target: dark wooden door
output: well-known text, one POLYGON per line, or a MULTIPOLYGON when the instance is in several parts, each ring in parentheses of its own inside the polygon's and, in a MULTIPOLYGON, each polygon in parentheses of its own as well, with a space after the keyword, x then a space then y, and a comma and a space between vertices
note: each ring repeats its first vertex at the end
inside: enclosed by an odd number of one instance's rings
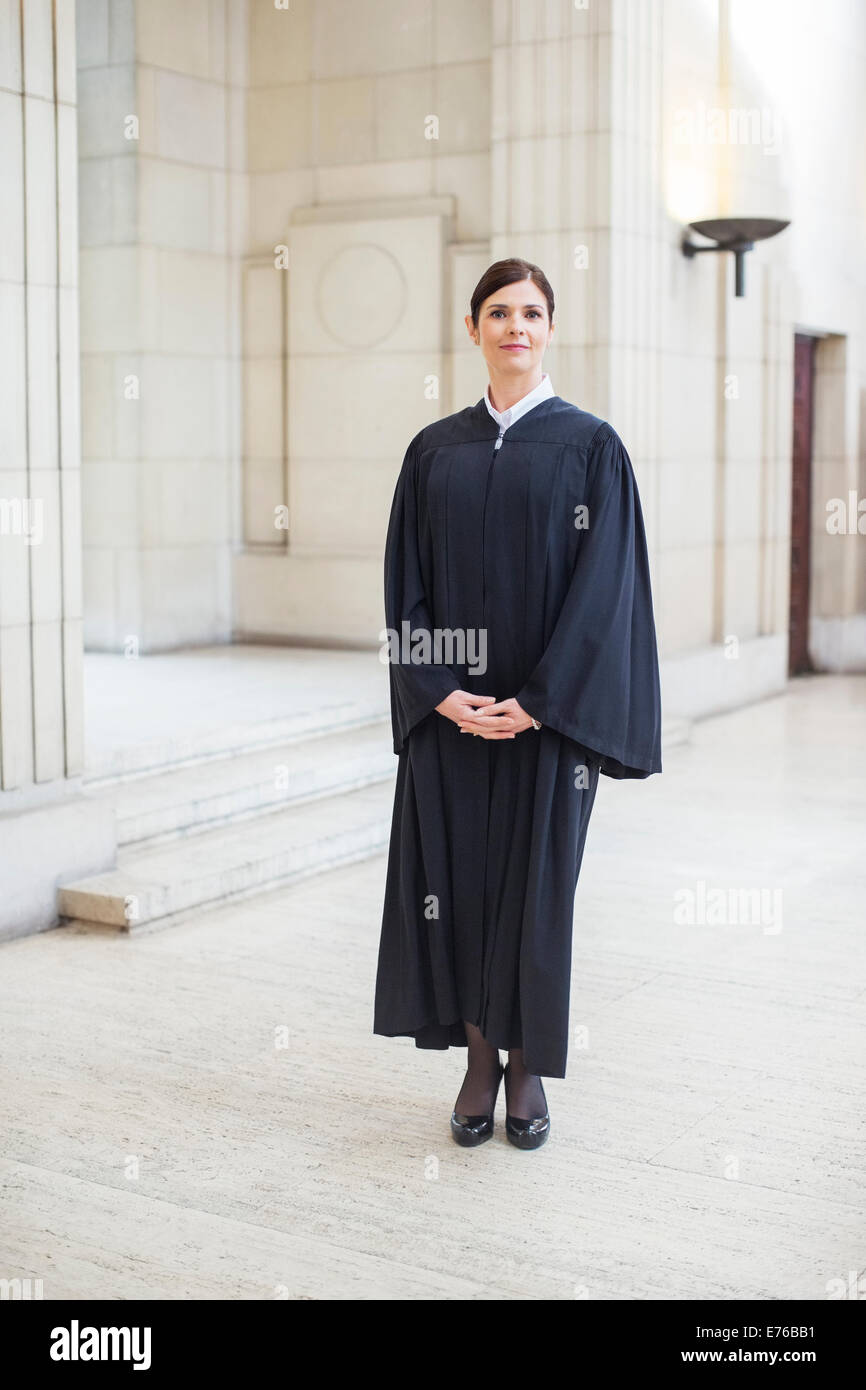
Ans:
POLYGON ((789 675, 793 676, 812 670, 808 647, 810 579, 811 500, 814 370, 816 338, 796 333, 794 357, 794 394, 789 629, 789 675))

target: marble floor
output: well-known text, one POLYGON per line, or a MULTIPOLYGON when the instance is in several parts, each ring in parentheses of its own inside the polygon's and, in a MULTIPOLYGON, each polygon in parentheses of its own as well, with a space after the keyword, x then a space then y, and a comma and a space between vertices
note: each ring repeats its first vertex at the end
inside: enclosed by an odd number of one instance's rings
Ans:
POLYGON ((62 928, 0 946, 0 1277, 41 1280, 44 1299, 828 1299, 866 1279, 864 1098, 866 1094, 866 677, 812 677, 797 680, 779 697, 693 725, 691 743, 670 749, 662 776, 635 783, 601 780, 576 898, 570 1051, 567 1079, 546 1081, 553 1134, 539 1152, 518 1152, 504 1138, 502 1096, 494 1140, 474 1151, 452 1142, 447 1119, 462 1081, 464 1052, 431 1053, 370 1032, 385 858, 380 856, 140 937, 62 928))

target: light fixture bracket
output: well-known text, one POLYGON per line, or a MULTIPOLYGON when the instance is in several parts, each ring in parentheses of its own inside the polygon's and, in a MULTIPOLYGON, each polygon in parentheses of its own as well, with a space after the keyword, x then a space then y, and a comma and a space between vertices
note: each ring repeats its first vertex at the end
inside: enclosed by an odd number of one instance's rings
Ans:
POLYGON ((689 223, 688 227, 699 234, 715 242, 713 246, 699 246, 689 238, 688 231, 684 232, 681 247, 683 254, 690 259, 703 252, 731 251, 735 257, 735 295, 743 298, 745 291, 744 273, 745 267, 744 254, 753 249, 755 242, 768 239, 776 235, 790 225, 789 220, 747 217, 732 217, 701 220, 689 223))

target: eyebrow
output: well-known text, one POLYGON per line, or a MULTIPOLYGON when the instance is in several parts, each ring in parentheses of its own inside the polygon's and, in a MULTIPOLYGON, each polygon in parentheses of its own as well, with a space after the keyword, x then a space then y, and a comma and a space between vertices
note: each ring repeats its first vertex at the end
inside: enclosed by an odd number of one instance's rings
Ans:
MULTIPOLYGON (((508 304, 500 304, 502 303, 490 306, 491 309, 495 308, 510 309, 512 306, 508 304)), ((541 304, 528 304, 520 306, 515 306, 513 307, 534 308, 542 308, 541 304)))

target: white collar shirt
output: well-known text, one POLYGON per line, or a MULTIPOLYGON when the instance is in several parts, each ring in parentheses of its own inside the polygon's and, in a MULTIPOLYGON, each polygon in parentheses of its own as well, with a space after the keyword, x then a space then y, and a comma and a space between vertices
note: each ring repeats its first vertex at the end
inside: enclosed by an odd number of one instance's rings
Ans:
POLYGON ((503 412, 498 412, 491 403, 489 382, 485 391, 484 400, 490 414, 500 427, 500 436, 524 414, 542 401, 555 394, 549 375, 544 372, 541 382, 511 407, 503 412))

